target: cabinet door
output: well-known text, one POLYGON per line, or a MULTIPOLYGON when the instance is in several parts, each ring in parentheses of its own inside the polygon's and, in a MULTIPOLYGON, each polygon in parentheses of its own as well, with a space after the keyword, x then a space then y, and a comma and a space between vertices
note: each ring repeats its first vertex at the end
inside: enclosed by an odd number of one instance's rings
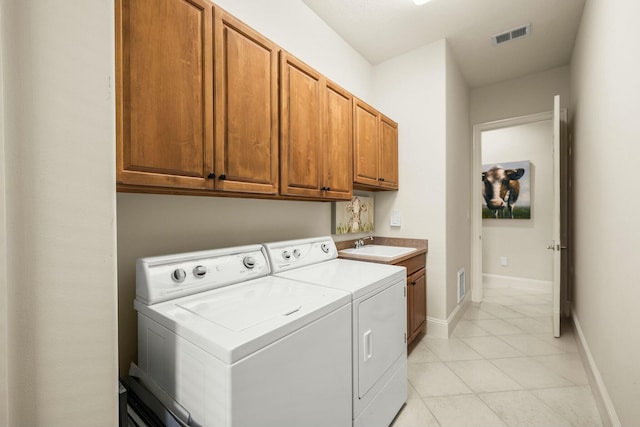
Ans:
POLYGON ((414 335, 412 329, 413 321, 414 313, 413 315, 414 305, 413 301, 414 299, 414 288, 408 280, 406 285, 407 293, 406 303, 407 317, 407 346, 410 345, 414 338, 414 335))
POLYGON ((409 334, 411 338, 415 337, 420 331, 426 322, 426 271, 424 268, 409 276, 407 286, 411 288, 412 299, 411 303, 412 307, 410 309, 412 316, 410 317, 409 334))
POLYGON ((398 189, 398 124, 385 116, 381 116, 380 125, 380 157, 379 180, 380 186, 389 189, 398 189))
POLYGON ((379 136, 378 115, 377 111, 360 100, 354 99, 354 139, 353 143, 354 159, 354 182, 367 185, 378 186, 378 167, 379 145, 378 140, 379 136))
POLYGON ((333 199, 350 200, 352 196, 353 180, 353 168, 352 155, 353 149, 352 140, 353 136, 352 129, 352 95, 331 82, 327 82, 325 89, 325 109, 326 117, 324 121, 325 127, 324 140, 325 144, 324 165, 325 187, 326 185, 325 197, 333 199))
POLYGON ((281 162, 280 166, 281 174, 281 194, 288 195, 322 197, 324 188, 323 167, 323 134, 322 119, 324 80, 320 74, 300 61, 285 52, 281 52, 281 162))
POLYGON ((277 47, 271 42, 220 9, 216 9, 215 30, 215 73, 216 105, 215 176, 215 189, 227 191, 275 194, 278 188, 278 140, 277 77, 277 47))
POLYGON ((116 0, 116 62, 117 92, 116 96, 117 136, 117 182, 123 184, 160 186, 182 188, 204 188, 208 185, 207 176, 213 162, 213 111, 212 5, 204 0, 116 0))

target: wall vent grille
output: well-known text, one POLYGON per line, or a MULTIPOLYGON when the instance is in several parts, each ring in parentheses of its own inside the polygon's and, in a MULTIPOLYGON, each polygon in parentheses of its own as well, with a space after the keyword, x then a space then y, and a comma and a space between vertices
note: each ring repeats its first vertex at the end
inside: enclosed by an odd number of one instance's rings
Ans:
POLYGON ((464 268, 463 268, 458 271, 457 275, 458 289, 458 303, 460 303, 463 299, 466 293, 466 287, 465 272, 464 268))
POLYGON ((531 29, 531 24, 527 24, 527 25, 516 28, 496 35, 492 36, 493 45, 497 45, 530 35, 531 29))

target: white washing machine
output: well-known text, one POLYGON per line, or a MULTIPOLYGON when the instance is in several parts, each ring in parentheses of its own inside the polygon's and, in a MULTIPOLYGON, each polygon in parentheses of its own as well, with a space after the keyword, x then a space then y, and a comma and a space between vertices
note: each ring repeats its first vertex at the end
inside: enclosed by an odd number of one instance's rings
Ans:
POLYGON ((139 259, 137 263, 137 297, 134 305, 138 313, 138 364, 148 379, 188 412, 190 425, 238 427, 350 426, 352 418, 351 397, 351 298, 347 292, 271 276, 264 248, 259 245, 139 259))
POLYGON ((273 273, 279 277, 320 285, 351 293, 352 301, 353 425, 360 427, 388 427, 407 399, 406 298, 406 271, 404 267, 339 259, 336 247, 331 237, 314 238, 265 244, 273 273))

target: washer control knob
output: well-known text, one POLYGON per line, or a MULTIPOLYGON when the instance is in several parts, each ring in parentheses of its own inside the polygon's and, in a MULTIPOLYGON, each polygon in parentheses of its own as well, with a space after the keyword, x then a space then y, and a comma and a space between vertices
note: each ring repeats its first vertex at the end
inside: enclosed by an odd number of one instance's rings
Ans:
POLYGON ((321 250, 325 253, 329 253, 330 249, 330 248, 329 244, 325 243, 322 243, 321 246, 321 250))
POLYGON ((299 249, 294 249, 293 251, 293 255, 296 259, 300 257, 301 255, 301 253, 299 249))
POLYGON ((184 281, 186 277, 186 273, 184 269, 180 268, 176 268, 172 273, 171 276, 174 282, 180 283, 184 281))
POLYGON ((243 265, 248 269, 252 269, 254 268, 256 263, 255 258, 254 258, 250 256, 246 256, 243 260, 243 265))
POLYGON ((291 253, 288 251, 286 250, 282 252, 282 255, 283 259, 288 260, 291 258, 291 253))
POLYGON ((194 267, 193 271, 193 275, 198 278, 202 278, 206 275, 207 271, 206 267, 201 265, 197 265, 199 266, 194 267))

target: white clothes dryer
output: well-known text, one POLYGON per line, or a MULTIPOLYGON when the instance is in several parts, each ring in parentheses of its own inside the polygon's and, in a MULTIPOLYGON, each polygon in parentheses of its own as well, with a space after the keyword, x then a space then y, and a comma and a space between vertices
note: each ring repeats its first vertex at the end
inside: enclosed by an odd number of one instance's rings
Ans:
POLYGON ((331 236, 314 238, 265 244, 273 272, 276 276, 323 286, 352 293, 352 305, 353 425, 360 427, 387 427, 407 400, 406 293, 406 267, 338 259, 337 250, 331 236))
POLYGON ((271 276, 265 252, 261 245, 241 247, 139 259, 137 263, 137 297, 134 305, 138 313, 138 365, 151 381, 189 413, 189 425, 239 427, 351 426, 351 320, 350 297, 347 292, 271 276))

